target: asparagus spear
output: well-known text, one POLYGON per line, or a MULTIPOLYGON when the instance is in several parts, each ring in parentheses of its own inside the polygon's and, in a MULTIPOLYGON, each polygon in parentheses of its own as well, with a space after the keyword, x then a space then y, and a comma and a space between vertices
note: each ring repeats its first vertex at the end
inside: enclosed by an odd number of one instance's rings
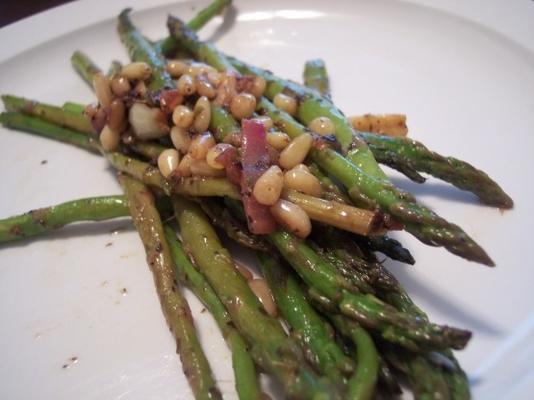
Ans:
POLYGON ((304 85, 309 88, 314 89, 324 96, 330 97, 330 89, 329 80, 324 60, 320 59, 315 59, 313 60, 306 61, 303 74, 304 81, 304 85))
POLYGON ((126 194, 129 204, 130 212, 145 248, 148 263, 153 273, 156 288, 166 320, 176 340, 177 350, 180 356, 183 370, 194 394, 196 399, 221 399, 222 397, 213 379, 211 369, 202 349, 196 333, 188 303, 181 294, 174 277, 174 270, 172 258, 169 246, 166 240, 159 214, 155 206, 153 196, 145 185, 124 175, 120 175, 119 180, 126 194))
POLYGON ((123 217, 128 215, 128 206, 123 196, 102 196, 75 200, 48 207, 38 209, 19 215, 0 220, 0 242, 5 242, 22 239, 52 230, 57 229, 74 222, 87 221, 101 221, 113 218, 123 217))
POLYGON ((355 367, 351 359, 346 356, 333 339, 325 323, 308 302, 298 283, 283 266, 279 266, 278 260, 267 254, 258 253, 262 272, 273 294, 276 303, 284 318, 289 324, 293 334, 299 341, 305 350, 305 354, 311 353, 307 358, 312 360, 312 364, 316 364, 318 369, 339 384, 344 384, 344 377, 351 374, 355 367))
POLYGON ((209 218, 214 226, 221 228, 228 236, 236 242, 250 249, 269 252, 270 246, 259 236, 251 234, 247 229, 247 227, 239 221, 225 208, 214 199, 206 198, 197 198, 196 201, 209 218))
POLYGON ((297 345, 287 337, 277 320, 261 312, 261 305, 242 277, 236 269, 229 253, 220 243, 215 232, 198 206, 186 200, 175 197, 174 200, 176 216, 180 226, 184 244, 194 259, 197 266, 207 279, 229 312, 237 328, 251 346, 251 352, 257 364, 263 369, 274 376, 282 385, 289 398, 339 398, 338 389, 330 385, 326 378, 320 378, 307 366, 297 345))
MULTIPOLYGON (((443 246, 451 252, 472 261, 476 261, 486 265, 493 266, 493 262, 482 248, 476 243, 459 227, 446 221, 430 210, 418 204, 411 195, 398 189, 383 179, 374 177, 364 172, 361 167, 345 158, 333 150, 323 146, 312 149, 310 156, 319 166, 341 182, 346 187, 350 197, 357 203, 366 202, 370 200, 376 201, 381 210, 389 213, 405 225, 405 229, 424 243, 434 246, 443 246)), ((290 136, 295 137, 306 131, 306 128, 297 122, 288 114, 279 110, 263 97, 258 103, 257 108, 260 112, 267 113, 273 120, 276 125, 290 136)))
POLYGON ((394 137, 362 132, 358 133, 368 144, 378 161, 398 169, 404 166, 417 171, 424 172, 450 183, 461 189, 470 191, 479 197, 482 202, 489 205, 502 208, 513 208, 513 201, 486 173, 465 162, 452 157, 445 157, 428 149, 421 143, 411 139, 400 137, 394 137))
MULTIPOLYGON (((188 22, 188 26, 192 31, 197 32, 211 20, 216 15, 222 12, 225 8, 231 4, 232 0, 213 0, 207 7, 198 12, 196 16, 188 22)), ((161 41, 158 45, 161 51, 165 56, 170 57, 174 55, 177 45, 176 41, 170 36, 161 41)))
POLYGON ((260 391, 254 363, 243 338, 234 326, 229 314, 204 276, 191 263, 181 244, 177 239, 175 233, 169 226, 165 226, 165 234, 174 261, 175 275, 182 283, 188 286, 203 303, 213 316, 221 331, 226 342, 230 348, 232 353, 232 362, 236 383, 236 390, 240 400, 256 400, 260 398, 260 391))
POLYGON ((63 127, 90 134, 94 133, 94 130, 89 119, 82 114, 70 110, 63 107, 59 107, 11 95, 1 95, 6 111, 17 112, 41 118, 47 121, 63 127))
POLYGON ((156 92, 162 89, 175 87, 171 77, 166 70, 165 63, 160 54, 151 44, 134 26, 129 16, 131 9, 125 9, 119 14, 118 30, 121 40, 126 47, 132 61, 144 61, 152 67, 152 74, 148 84, 148 88, 150 92, 156 92))
POLYGON ((425 349, 463 348, 471 336, 470 332, 444 326, 435 325, 398 311, 369 294, 365 295, 351 290, 351 284, 344 278, 336 272, 335 268, 326 262, 303 241, 301 241, 282 231, 278 231, 270 235, 271 241, 307 284, 335 303, 339 312, 369 328, 379 331, 384 339, 398 344, 411 350, 418 351, 425 349))
POLYGON ((75 51, 71 57, 71 61, 72 65, 75 70, 88 85, 93 89, 93 76, 97 73, 102 73, 101 69, 93 63, 87 55, 81 51, 75 51))
POLYGON ((369 248, 374 251, 378 251, 392 259, 411 265, 415 264, 415 260, 408 249, 404 248, 400 242, 388 236, 380 236, 358 237, 357 240, 362 243, 363 243, 369 248))
POLYGON ((0 123, 9 128, 20 130, 32 133, 62 142, 70 144, 91 151, 97 151, 95 141, 87 135, 72 130, 67 128, 64 128, 36 117, 14 112, 4 112, 0 114, 0 123))

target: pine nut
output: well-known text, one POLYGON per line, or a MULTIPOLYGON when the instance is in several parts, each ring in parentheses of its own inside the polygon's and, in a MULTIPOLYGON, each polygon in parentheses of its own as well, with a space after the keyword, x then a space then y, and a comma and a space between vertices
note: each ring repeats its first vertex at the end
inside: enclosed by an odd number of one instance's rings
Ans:
POLYGON ((173 172, 177 170, 180 160, 179 154, 177 150, 173 149, 166 149, 158 156, 157 163, 160 173, 166 178, 170 176, 173 172))
POLYGON ((99 102, 102 106, 106 107, 110 105, 113 98, 113 95, 111 91, 110 84, 108 78, 101 73, 96 73, 93 78, 93 87, 97 98, 99 102))
POLYGON ((205 75, 199 75, 196 79, 196 89, 199 95, 202 96, 206 96, 206 97, 211 99, 216 97, 217 93, 217 91, 213 86, 208 80, 205 75))
POLYGON ((192 141, 189 147, 188 153, 190 154, 193 159, 204 160, 210 148, 212 148, 216 144, 215 140, 212 135, 208 132, 204 132, 196 136, 192 141))
POLYGON ((192 159, 190 166, 191 173, 193 176, 210 177, 221 177, 225 176, 225 170, 211 168, 206 161, 202 159, 192 159))
POLYGON ((302 164, 299 164, 292 169, 297 170, 301 170, 306 172, 311 173, 310 169, 306 165, 301 163, 302 164))
POLYGON ((130 91, 131 90, 131 86, 128 80, 123 76, 118 75, 120 76, 116 76, 111 80, 110 84, 112 92, 118 97, 123 97, 127 95, 130 91))
POLYGON ((263 279, 253 279, 248 282, 249 287, 259 300, 268 315, 272 317, 277 317, 277 308, 272 294, 265 280, 263 279))
POLYGON ((300 238, 305 238, 311 233, 311 222, 309 217, 304 210, 295 204, 288 201, 280 199, 274 206, 270 207, 271 214, 272 214, 278 223, 300 238))
POLYGON ((286 112, 291 115, 296 115, 298 107, 298 103, 296 99, 292 97, 282 93, 278 93, 273 100, 274 105, 281 110, 286 112))
POLYGON ((335 134, 335 126, 333 122, 327 117, 320 116, 312 120, 307 126, 314 132, 322 136, 335 134))
POLYGON ((271 206, 277 202, 280 196, 284 182, 282 170, 277 165, 273 165, 262 174, 256 182, 253 189, 254 198, 261 204, 271 206))
POLYGON ((170 134, 171 140, 175 148, 184 154, 188 152, 191 142, 192 141, 191 136, 187 130, 183 128, 177 127, 179 126, 175 126, 171 128, 170 134))
POLYGON ((113 130, 107 125, 105 125, 100 134, 99 139, 103 149, 106 151, 112 151, 116 149, 120 141, 120 134, 113 130))
POLYGON ((211 84, 216 88, 218 87, 222 80, 222 77, 220 73, 216 71, 211 71, 207 73, 206 76, 210 84, 211 84))
POLYGON ((126 127, 126 108, 123 101, 117 98, 111 102, 110 107, 108 123, 109 127, 115 132, 120 133, 124 131, 126 127))
POLYGON ((284 149, 291 141, 290 137, 286 134, 284 132, 276 131, 274 132, 268 132, 267 135, 267 140, 268 144, 275 148, 275 149, 280 151, 284 149))
POLYGON ((187 177, 191 176, 192 172, 191 171, 191 164, 193 160, 193 158, 188 154, 186 154, 180 161, 176 170, 177 175, 181 177, 187 177))
POLYGON ((210 123, 211 115, 211 105, 208 98, 205 96, 201 96, 197 101, 194 108, 195 118, 193 124, 193 128, 196 132, 201 133, 207 131, 210 123))
POLYGON ((234 261, 234 264, 239 273, 248 281, 252 280, 254 278, 252 272, 245 266, 241 263, 237 261, 234 261))
POLYGON ((252 87, 251 86, 250 92, 254 97, 259 98, 262 96, 266 88, 266 83, 265 79, 259 76, 255 76, 253 80, 252 87))
POLYGON ((260 116, 253 118, 253 119, 262 123, 263 123, 264 126, 266 131, 267 131, 272 128, 273 128, 274 125, 272 119, 268 116, 260 116))
POLYGON ((288 171, 284 174, 284 186, 312 196, 319 197, 322 192, 322 188, 320 183, 318 179, 313 175, 309 172, 302 168, 297 166, 292 169, 288 171))
POLYGON ((152 69, 147 63, 143 62, 133 62, 129 64, 124 66, 121 71, 121 74, 129 80, 140 80, 144 81, 150 77, 152 73, 152 69))
POLYGON ((188 107, 184 105, 178 105, 174 110, 172 116, 173 123, 178 127, 186 129, 190 128, 193 123, 195 116, 194 112, 188 107))
POLYGON ((249 117, 253 114, 256 107, 256 98, 252 94, 246 93, 240 93, 233 98, 230 105, 230 110, 233 116, 238 120, 249 117))
POLYGON ((313 141, 313 137, 308 133, 305 133, 300 135, 291 141, 287 147, 281 152, 279 160, 279 164, 285 169, 290 169, 303 162, 307 155, 312 145, 313 141))
POLYGON ((226 167, 220 163, 216 161, 217 157, 221 154, 226 150, 234 146, 231 145, 226 143, 219 143, 208 150, 206 157, 206 161, 210 167, 211 167, 215 169, 223 169, 226 167))
POLYGON ((192 62, 194 63, 189 64, 186 70, 186 73, 194 77, 195 77, 202 74, 206 74, 209 72, 216 72, 216 69, 207 64, 196 62, 192 62))
POLYGON ((166 69, 169 74, 174 78, 178 78, 185 73, 188 67, 187 63, 183 61, 179 60, 169 60, 166 66, 166 69))
POLYGON ((217 88, 217 96, 214 101, 216 105, 223 106, 228 106, 233 98, 237 93, 237 81, 236 74, 232 73, 222 73, 221 76, 221 81, 217 88))
POLYGON ((177 82, 177 86, 176 86, 180 94, 184 96, 188 96, 194 94, 196 89, 195 84, 193 77, 190 76, 192 75, 184 74, 179 78, 177 82))
POLYGON ((136 97, 144 98, 145 97, 147 93, 147 89, 146 85, 144 81, 138 81, 134 88, 134 93, 136 97))

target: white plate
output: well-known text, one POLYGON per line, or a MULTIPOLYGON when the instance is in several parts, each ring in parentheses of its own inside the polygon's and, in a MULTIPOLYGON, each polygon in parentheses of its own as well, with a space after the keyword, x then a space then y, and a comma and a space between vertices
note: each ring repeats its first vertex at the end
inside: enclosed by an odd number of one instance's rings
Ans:
MULTIPOLYGON (((509 36, 502 22, 496 32, 473 21, 417 5, 393 1, 297 2, 277 1, 238 2, 238 20, 221 35, 215 20, 201 33, 203 38, 214 38, 221 49, 290 78, 300 79, 303 61, 315 57, 325 58, 332 78, 334 99, 347 113, 398 112, 407 113, 411 135, 444 154, 456 155, 484 169, 512 195, 517 207, 508 213, 478 205, 473 197, 432 179, 424 187, 397 180, 445 217, 462 225, 493 256, 498 268, 490 269, 464 261, 439 249, 426 247, 405 234, 398 235, 418 260, 415 268, 391 263, 392 269, 434 321, 464 327, 475 332, 469 347, 457 354, 472 379, 476 399, 526 399, 534 390, 531 363, 534 358, 534 271, 530 253, 534 163, 534 55, 514 40, 525 26, 515 32, 511 21, 509 36)), ((125 399, 188 399, 192 397, 181 371, 172 338, 166 329, 139 239, 126 220, 69 229, 0 249, 0 397, 10 399, 120 398, 125 399), (123 230, 115 236, 109 232, 118 227, 123 230)), ((114 15, 128 2, 83 1, 66 5, 0 30, 0 92, 21 95, 54 103, 70 100, 92 102, 92 94, 69 67, 69 55, 76 49, 83 49, 105 68, 112 59, 128 59, 115 33, 114 15)), ((115 178, 102 159, 79 150, 30 135, 1 129, 0 186, 0 216, 5 216, 79 197, 121 193, 115 178)), ((189 296, 206 348, 224 396, 235 399, 229 355, 211 318, 200 313, 201 305, 189 296)), ((146 2, 130 2, 137 11, 132 18, 149 37, 158 38, 165 34, 165 17, 169 11, 188 19, 203 3, 146 2)))

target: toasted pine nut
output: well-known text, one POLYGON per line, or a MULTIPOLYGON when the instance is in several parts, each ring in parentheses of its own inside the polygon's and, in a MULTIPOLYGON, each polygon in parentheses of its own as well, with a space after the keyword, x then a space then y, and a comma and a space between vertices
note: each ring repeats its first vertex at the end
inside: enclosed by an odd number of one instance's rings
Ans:
POLYGON ((306 165, 301 163, 302 164, 299 164, 292 169, 297 170, 301 170, 306 172, 311 173, 310 169, 306 165))
POLYGON ((116 132, 121 133, 126 127, 126 108, 123 101, 117 98, 111 102, 108 122, 109 128, 116 132))
POLYGON ((196 89, 199 95, 202 96, 206 96, 206 97, 211 99, 216 97, 217 93, 217 91, 204 75, 200 75, 196 77, 196 89))
POLYGON ((335 134, 335 126, 331 119, 327 117, 320 116, 312 120, 307 126, 314 132, 322 136, 335 134))
POLYGON ((313 175, 309 172, 302 168, 297 166, 292 169, 288 171, 284 174, 284 186, 312 196, 319 197, 322 192, 322 188, 320 183, 318 179, 313 175))
POLYGON ((190 166, 191 173, 193 176, 212 177, 221 177, 225 176, 225 170, 219 169, 215 169, 209 166, 205 160, 201 159, 192 159, 190 166))
POLYGON ((146 85, 144 81, 138 81, 134 88, 134 94, 138 97, 145 97, 147 92, 147 88, 146 85))
POLYGON ((191 164, 193 160, 193 158, 188 154, 186 154, 180 161, 176 170, 177 175, 181 177, 187 177, 191 176, 192 172, 191 171, 191 164))
POLYGON ((291 115, 296 115, 298 107, 298 103, 296 99, 292 97, 282 93, 278 93, 273 100, 274 105, 278 108, 286 112, 291 115))
POLYGON ((274 127, 272 126, 274 125, 272 119, 268 116, 259 116, 254 118, 253 119, 262 123, 263 123, 264 126, 266 131, 274 127))
POLYGON ((113 93, 114 94, 119 97, 123 97, 129 93, 131 89, 131 86, 128 80, 123 76, 118 75, 113 78, 110 83, 111 89, 113 93))
POLYGON ((216 144, 215 140, 212 135, 208 132, 204 132, 196 136, 192 141, 189 147, 188 153, 190 154, 192 158, 199 160, 204 160, 210 148, 212 148, 216 144))
POLYGON ((275 148, 275 149, 280 151, 284 149, 291 141, 290 137, 286 134, 284 132, 276 131, 274 132, 268 132, 267 135, 267 140, 268 144, 275 148))
POLYGON ((263 173, 254 185, 253 192, 254 198, 261 204, 271 206, 275 204, 278 200, 282 191, 284 182, 282 171, 277 165, 273 165, 263 173))
POLYGON ((194 94, 196 89, 194 80, 192 76, 187 74, 184 74, 179 78, 177 82, 177 86, 176 86, 180 94, 187 96, 194 94))
POLYGON ((205 74, 209 72, 216 72, 216 69, 207 64, 202 63, 198 62, 193 62, 187 66, 186 73, 194 77, 199 76, 197 75, 205 74))
POLYGON ((288 201, 280 199, 274 206, 270 207, 271 214, 273 215, 277 222, 297 236, 301 238, 307 237, 311 231, 311 222, 309 217, 303 209, 295 204, 288 201))
POLYGON ((120 141, 120 135, 118 132, 114 131, 107 125, 105 125, 100 134, 99 139, 103 149, 106 151, 112 151, 116 149, 120 141))
POLYGON ((272 317, 277 317, 277 308, 273 298, 273 296, 265 280, 263 279, 253 279, 248 282, 249 287, 259 300, 268 315, 272 317))
POLYGON ((313 137, 308 133, 303 133, 291 141, 287 147, 281 152, 279 160, 279 164, 285 169, 290 169, 299 164, 303 162, 307 155, 310 149, 313 142, 313 137))
POLYGON ((209 100, 206 96, 201 96, 197 101, 194 108, 195 118, 193 124, 193 128, 196 132, 201 133, 207 131, 210 123, 211 117, 211 106, 209 100))
POLYGON ((98 112, 98 108, 96 105, 92 104, 89 104, 85 106, 84 113, 87 117, 92 119, 97 113, 98 112))
POLYGON ((233 116, 237 119, 241 119, 250 117, 253 114, 256 107, 256 98, 251 94, 243 92, 235 96, 232 100, 230 104, 230 110, 233 116))
POLYGON ((216 161, 217 157, 221 154, 226 150, 234 146, 231 145, 226 143, 219 143, 208 150, 206 157, 206 161, 210 167, 214 168, 215 169, 222 169, 226 168, 220 163, 216 161))
POLYGON ((217 88, 217 96, 214 101, 215 104, 221 106, 228 106, 233 98, 237 93, 237 78, 235 73, 228 72, 221 74, 221 81, 217 88))
POLYGON ((188 152, 191 142, 192 141, 191 136, 187 130, 183 128, 177 127, 179 126, 175 126, 171 128, 170 134, 171 140, 175 148, 184 154, 188 152))
POLYGON ((113 98, 113 95, 111 91, 110 84, 108 78, 101 73, 96 73, 93 78, 93 87, 97 98, 99 102, 102 106, 106 107, 110 105, 113 98))
POLYGON ((179 60, 169 60, 167 63, 166 68, 167 72, 174 78, 177 78, 184 74, 188 67, 187 63, 183 61, 179 60))
POLYGON ((178 105, 174 110, 172 116, 173 123, 178 127, 187 129, 190 128, 193 123, 195 115, 193 111, 188 107, 184 105, 178 105))
POLYGON ((177 170, 179 164, 180 158, 178 151, 174 149, 165 149, 158 157, 157 162, 159 170, 165 178, 169 177, 173 172, 177 170))
POLYGON ((265 79, 259 76, 255 76, 253 80, 253 83, 250 92, 254 97, 258 98, 262 96, 264 92, 266 87, 266 83, 265 79))
POLYGON ((253 279, 253 275, 251 271, 245 266, 241 263, 237 261, 234 260, 234 264, 239 273, 245 278, 245 280, 249 281, 253 279))
POLYGON ((207 72, 206 76, 208 80, 214 87, 218 87, 222 80, 222 77, 220 73, 216 71, 209 71, 211 72, 207 72))
POLYGON ((406 123, 406 116, 402 114, 365 114, 365 115, 349 117, 348 120, 356 130, 373 132, 391 136, 407 136, 408 130, 406 123))
POLYGON ((152 73, 152 69, 147 63, 143 62, 133 62, 124 66, 121 71, 121 74, 129 80, 145 80, 149 78, 152 73))
POLYGON ((242 141, 242 136, 241 132, 237 131, 238 132, 233 132, 228 134, 223 138, 223 142, 226 143, 233 145, 235 147, 241 147, 242 141))

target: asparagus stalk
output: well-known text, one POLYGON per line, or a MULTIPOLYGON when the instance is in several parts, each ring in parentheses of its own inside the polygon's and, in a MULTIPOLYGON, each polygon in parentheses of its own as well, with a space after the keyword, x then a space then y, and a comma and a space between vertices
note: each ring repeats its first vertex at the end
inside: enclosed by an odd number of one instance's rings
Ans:
POLYGON ((89 119, 85 115, 72 111, 68 108, 55 106, 11 95, 1 95, 6 110, 12 112, 17 112, 37 117, 60 126, 82 132, 90 134, 94 133, 94 130, 89 119))
POLYGON ((85 110, 85 106, 81 104, 73 102, 68 101, 63 104, 61 108, 66 111, 69 111, 76 114, 83 114, 85 110))
POLYGON ((174 197, 176 215, 187 251, 192 255, 198 268, 205 276, 229 312, 237 328, 251 346, 251 353, 259 366, 272 375, 281 383, 289 398, 339 398, 338 389, 330 385, 326 378, 320 378, 307 366, 297 345, 287 337, 277 320, 261 312, 261 305, 240 274, 236 270, 230 254, 220 243, 215 232, 198 206, 186 200, 174 197))
POLYGON ((260 398, 260 391, 256 371, 253 360, 247 348, 247 344, 234 326, 230 315, 204 276, 191 263, 186 253, 178 240, 174 231, 169 226, 165 226, 165 234, 174 261, 175 275, 183 284, 188 286, 201 301, 213 316, 221 331, 226 342, 230 348, 232 353, 232 363, 234 371, 236 390, 240 400, 256 400, 260 398))
POLYGON ((257 250, 266 252, 270 251, 270 246, 259 236, 251 234, 247 229, 247 227, 238 220, 224 207, 214 199, 206 198, 197 198, 196 201, 209 218, 214 226, 221 228, 228 236, 236 242, 244 246, 253 250, 257 250))
MULTIPOLYGON (((389 213, 405 225, 405 229, 424 243, 434 246, 442 246, 451 252, 471 261, 476 261, 489 266, 494 266, 493 262, 482 248, 459 227, 447 221, 425 207, 418 204, 411 195, 396 188, 382 178, 377 178, 363 171, 362 166, 348 160, 333 150, 323 146, 312 150, 310 156, 319 166, 341 182, 347 189, 349 195, 356 203, 367 202, 371 199, 376 202, 382 211, 389 213)), ((277 109, 274 105, 264 98, 258 102, 257 109, 261 112, 266 113, 273 119, 274 123, 290 136, 295 137, 305 132, 306 128, 297 122, 286 113, 277 109)))
POLYGON ((350 289, 352 285, 305 243, 282 231, 278 231, 270 235, 270 239, 284 257, 292 266, 306 283, 335 303, 338 311, 366 327, 379 331, 385 340, 395 343, 414 351, 420 351, 426 349, 442 349, 450 347, 458 349, 464 348, 471 335, 469 332, 450 327, 437 325, 423 321, 406 313, 400 312, 369 294, 361 294, 350 289))
POLYGON ((303 74, 304 81, 304 85, 309 88, 314 89, 322 95, 325 96, 330 97, 330 89, 329 80, 324 60, 320 59, 316 59, 312 60, 306 61, 303 74))
POLYGON ((118 30, 121 40, 127 49, 130 57, 134 61, 143 61, 150 65, 152 69, 152 74, 148 84, 149 91, 153 93, 166 88, 173 88, 174 84, 173 80, 166 70, 165 62, 157 50, 150 43, 134 26, 129 16, 131 9, 125 9, 120 14, 118 20, 118 30))
POLYGON ((380 252, 385 255, 392 259, 411 265, 415 264, 415 260, 408 249, 404 248, 400 242, 390 237, 383 235, 385 236, 377 236, 361 237, 357 239, 359 241, 363 243, 372 250, 380 252))
POLYGON ((320 182, 324 192, 323 196, 327 199, 335 201, 342 203, 351 204, 351 200, 344 191, 342 191, 338 185, 328 176, 321 170, 317 164, 312 162, 307 165, 310 171, 320 182))
POLYGON ((445 157, 435 152, 431 151, 421 143, 411 139, 400 137, 394 137, 362 132, 358 133, 368 144, 378 161, 397 169, 402 169, 404 165, 411 169, 426 173, 450 183, 461 189, 469 191, 478 196, 483 203, 493 206, 507 209, 513 207, 513 201, 487 174, 467 163, 452 157, 445 157))
MULTIPOLYGON (((214 17, 231 4, 232 0, 213 0, 207 7, 198 12, 196 16, 187 23, 188 27, 195 32, 199 31, 204 26, 214 17)), ((173 56, 176 50, 177 44, 175 40, 170 36, 161 41, 159 44, 162 54, 169 57, 173 56)))
POLYGON ((75 70, 88 85, 93 89, 93 78, 96 73, 102 73, 101 69, 93 63, 89 57, 81 51, 75 51, 71 57, 71 61, 72 65, 75 70))
POLYGON ((330 332, 322 319, 307 301, 305 295, 297 282, 284 267, 279 265, 278 261, 270 255, 258 253, 262 272, 273 294, 275 301, 285 320, 289 323, 293 335, 298 339, 306 354, 310 354, 307 358, 312 360, 312 364, 316 364, 318 370, 340 384, 344 384, 344 377, 351 374, 356 369, 351 359, 346 356, 333 339, 330 332))
POLYGON ((120 61, 116 60, 114 60, 112 61, 107 73, 107 77, 111 79, 112 78, 116 75, 120 74, 120 73, 122 69, 123 65, 120 61))
POLYGON ((20 130, 36 134, 45 137, 76 146, 89 151, 97 151, 95 141, 87 135, 57 125, 39 118, 15 112, 4 112, 0 114, 0 123, 9 128, 20 130))
POLYGON ((145 248, 148 263, 153 273, 156 288, 164 314, 171 331, 175 337, 178 352, 182 363, 182 367, 196 399, 221 399, 222 397, 213 379, 211 369, 202 349, 196 333, 188 303, 180 292, 175 279, 173 263, 170 249, 166 240, 159 214, 154 203, 154 198, 145 185, 124 175, 119 175, 119 181, 123 187, 129 203, 130 212, 145 248))
POLYGON ((128 215, 128 206, 123 196, 104 196, 100 197, 87 198, 70 201, 53 206, 38 209, 19 215, 0 220, 0 242, 5 242, 22 239, 60 228, 70 223, 84 221, 101 221, 126 216, 128 215))

